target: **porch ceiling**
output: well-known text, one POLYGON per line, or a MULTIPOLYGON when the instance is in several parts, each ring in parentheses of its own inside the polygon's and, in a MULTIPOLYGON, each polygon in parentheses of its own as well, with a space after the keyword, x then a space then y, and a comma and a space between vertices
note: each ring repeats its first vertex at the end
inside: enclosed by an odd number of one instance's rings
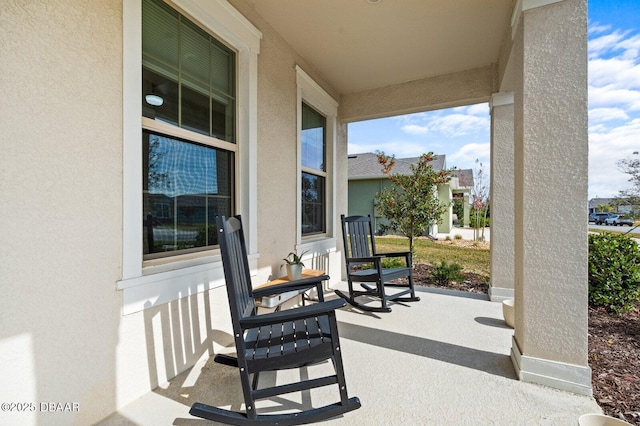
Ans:
POLYGON ((376 3, 369 0, 247 0, 285 39, 297 51, 319 71, 340 93, 344 94, 486 66, 497 62, 501 43, 510 23, 515 0, 381 0, 376 3))

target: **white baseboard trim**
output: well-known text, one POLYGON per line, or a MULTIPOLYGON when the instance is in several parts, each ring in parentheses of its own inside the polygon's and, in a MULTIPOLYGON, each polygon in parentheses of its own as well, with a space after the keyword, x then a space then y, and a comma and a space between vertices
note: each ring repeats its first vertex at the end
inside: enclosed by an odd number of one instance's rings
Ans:
POLYGON ((514 299, 514 288, 507 288, 495 287, 490 285, 488 291, 490 301, 495 302, 501 302, 510 299, 514 299))
POLYGON ((593 394, 591 383, 591 369, 587 367, 553 361, 522 355, 516 341, 514 336, 512 340, 511 358, 515 369, 518 376, 521 381, 539 384, 574 393, 591 397, 593 394))

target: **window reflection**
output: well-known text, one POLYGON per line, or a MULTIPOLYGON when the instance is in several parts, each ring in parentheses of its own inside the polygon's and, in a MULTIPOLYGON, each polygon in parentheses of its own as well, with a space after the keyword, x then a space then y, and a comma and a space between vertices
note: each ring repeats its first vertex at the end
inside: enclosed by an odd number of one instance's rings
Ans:
POLYGON ((307 173, 302 173, 302 234, 321 233, 326 232, 325 223, 325 178, 307 173))
POLYGON ((145 236, 144 255, 148 254, 200 248, 216 245, 215 219, 217 215, 232 215, 232 199, 233 153, 187 142, 143 130, 144 165, 143 170, 143 202, 144 212, 143 219, 145 236))

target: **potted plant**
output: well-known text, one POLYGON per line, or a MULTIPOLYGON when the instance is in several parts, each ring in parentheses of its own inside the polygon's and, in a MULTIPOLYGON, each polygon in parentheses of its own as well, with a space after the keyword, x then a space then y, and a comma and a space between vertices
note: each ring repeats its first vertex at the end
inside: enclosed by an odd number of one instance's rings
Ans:
POLYGON ((305 264, 302 261, 302 257, 308 252, 305 251, 299 255, 293 252, 290 252, 287 257, 283 259, 286 263, 287 276, 289 280, 296 280, 300 279, 302 270, 305 264))

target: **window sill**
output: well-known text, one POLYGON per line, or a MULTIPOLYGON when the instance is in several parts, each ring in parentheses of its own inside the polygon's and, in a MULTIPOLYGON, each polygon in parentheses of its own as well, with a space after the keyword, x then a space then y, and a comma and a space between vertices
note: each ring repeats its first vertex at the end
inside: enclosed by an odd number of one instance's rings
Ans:
POLYGON ((336 239, 332 237, 319 236, 317 237, 310 237, 303 239, 301 243, 296 246, 296 251, 300 253, 304 251, 308 251, 317 254, 323 254, 337 251, 336 250, 336 239))
MULTIPOLYGON (((118 281, 117 289, 122 290, 123 298, 123 309, 122 314, 126 315, 141 311, 188 296, 204 292, 225 285, 221 256, 217 253, 215 255, 182 261, 170 264, 166 264, 156 267, 147 267, 142 270, 142 275, 118 281), (196 261, 197 264, 185 265, 196 261), (156 270, 160 268, 165 270, 156 270)), ((257 268, 258 254, 248 255, 250 268, 253 276, 257 268)))

